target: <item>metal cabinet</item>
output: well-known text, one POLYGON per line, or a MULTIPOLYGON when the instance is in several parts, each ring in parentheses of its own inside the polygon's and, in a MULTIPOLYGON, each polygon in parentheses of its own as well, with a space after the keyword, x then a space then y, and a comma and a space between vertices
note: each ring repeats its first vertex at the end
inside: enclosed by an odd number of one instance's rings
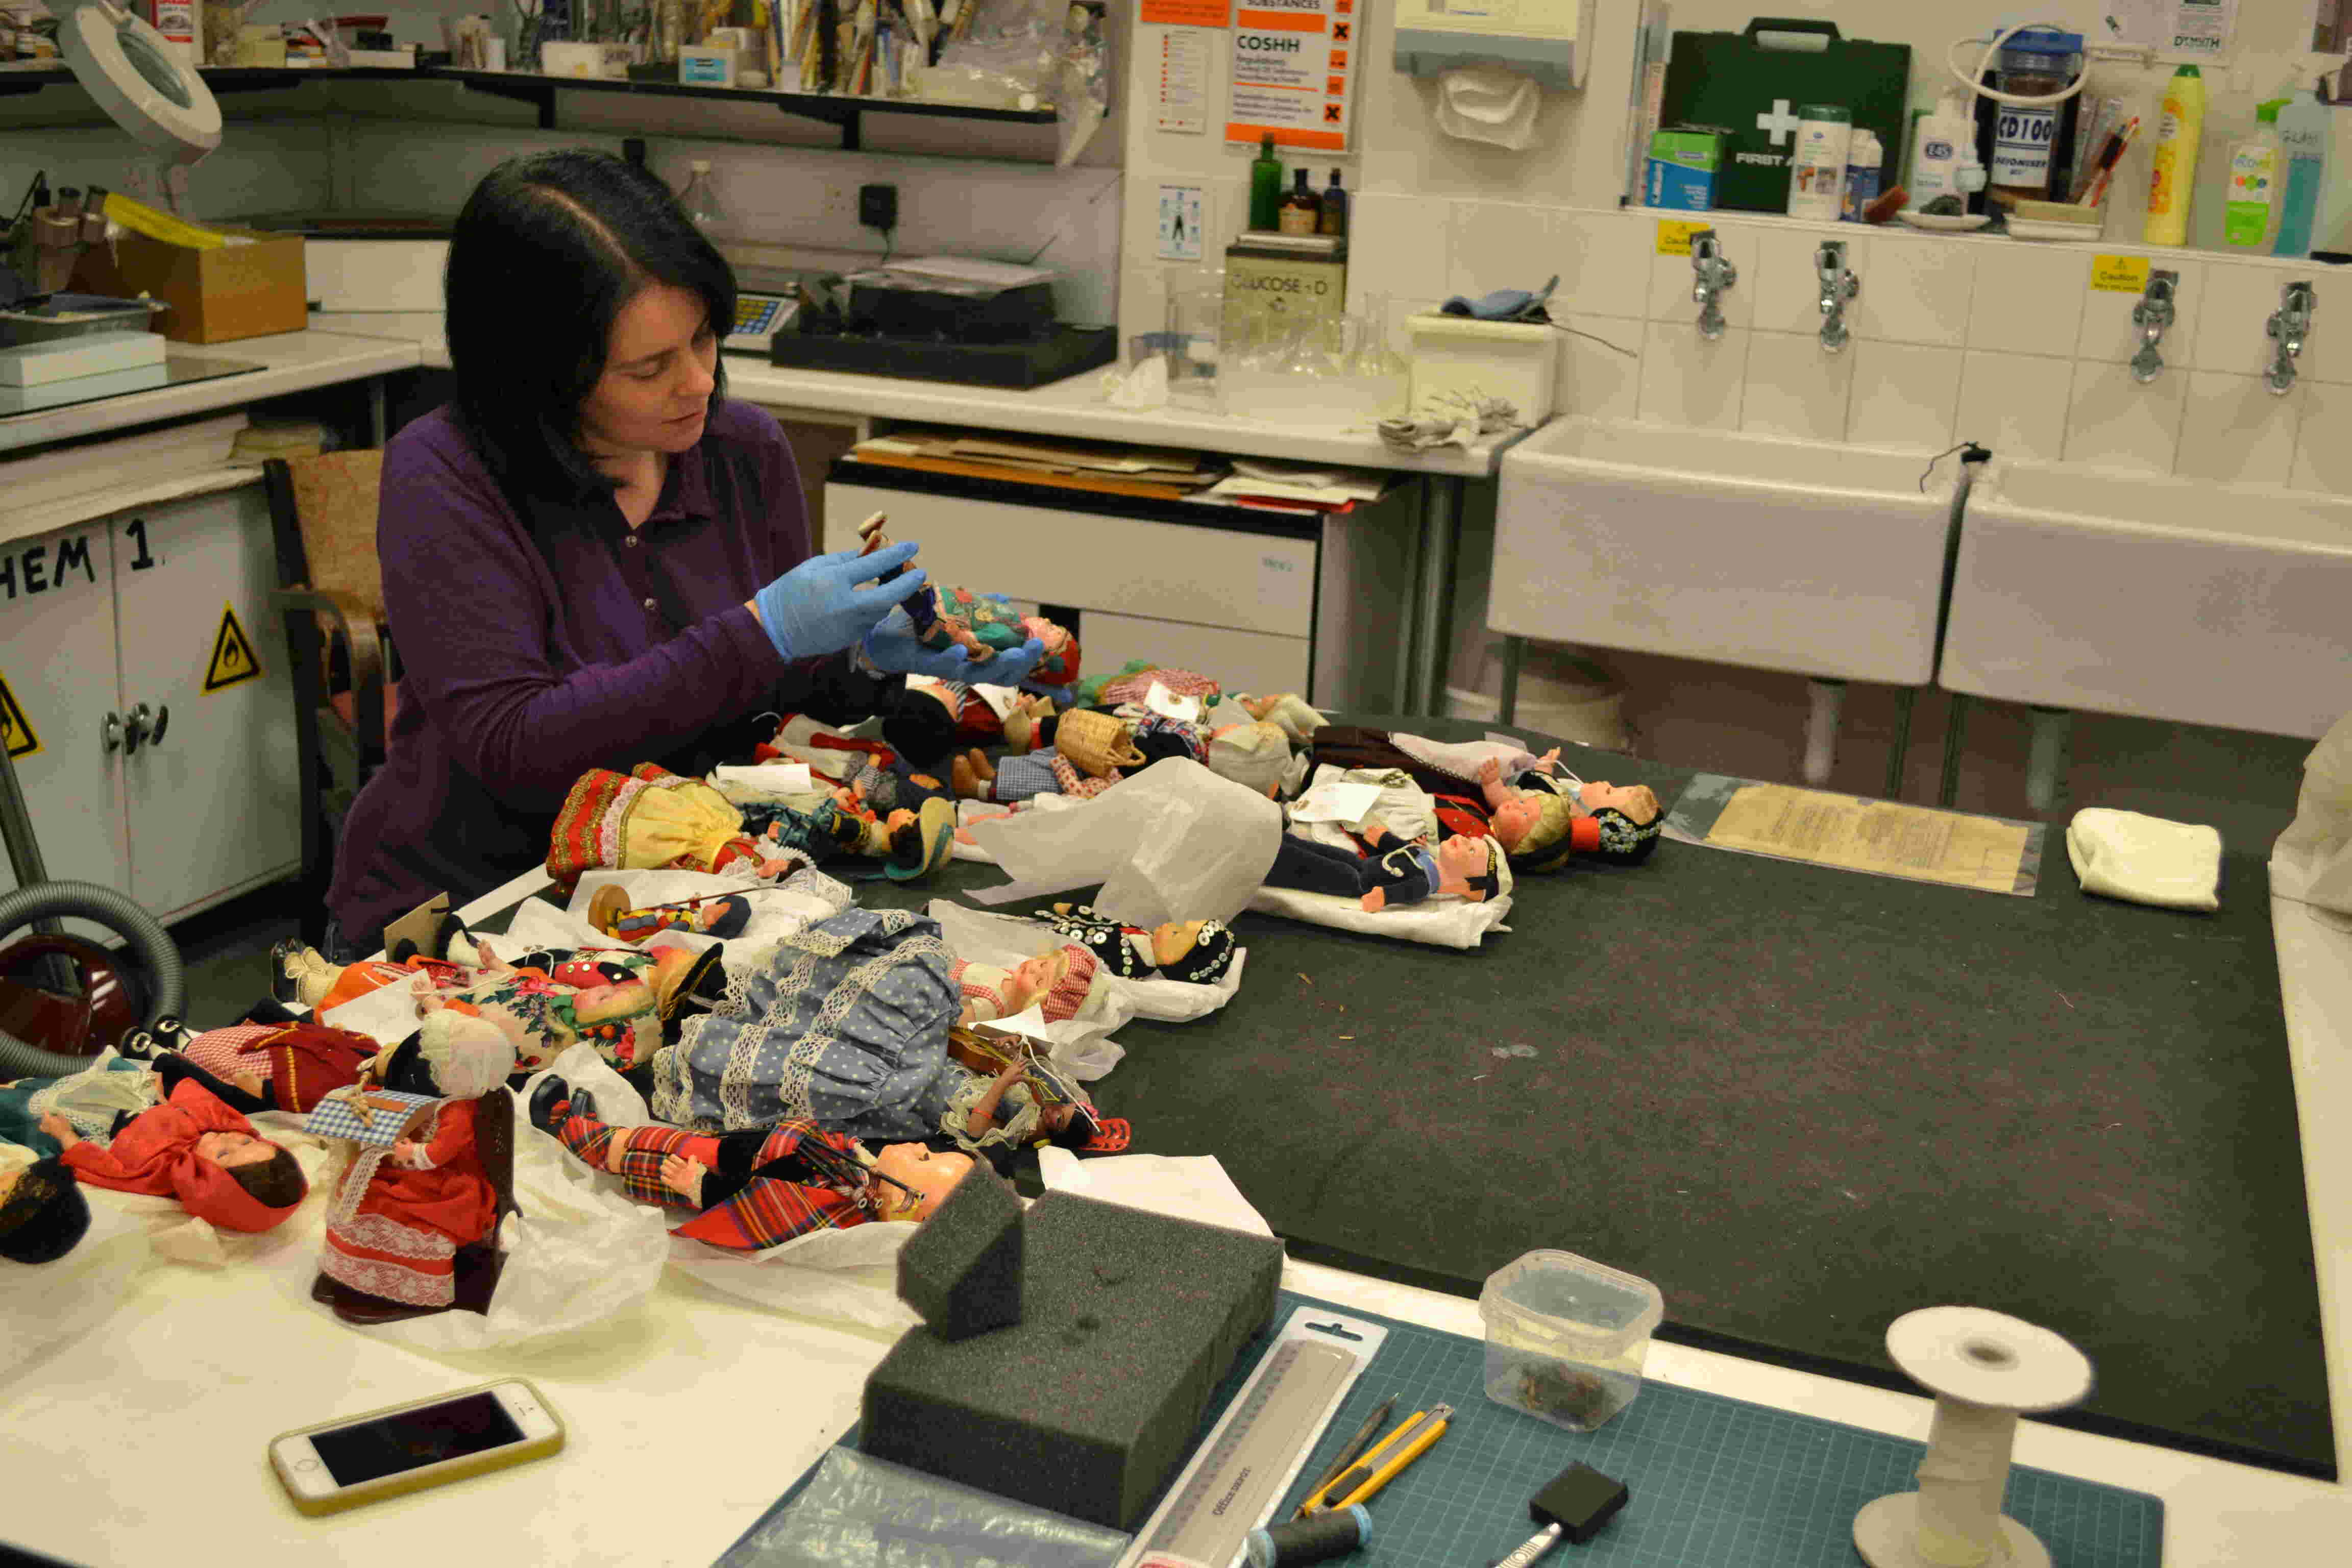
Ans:
POLYGON ((50 876, 113 886, 167 921, 294 872, 299 862, 299 799, 290 678, 267 600, 274 581, 268 507, 257 477, 239 470, 207 489, 0 544, 0 677, 7 685, 9 742, 50 876))

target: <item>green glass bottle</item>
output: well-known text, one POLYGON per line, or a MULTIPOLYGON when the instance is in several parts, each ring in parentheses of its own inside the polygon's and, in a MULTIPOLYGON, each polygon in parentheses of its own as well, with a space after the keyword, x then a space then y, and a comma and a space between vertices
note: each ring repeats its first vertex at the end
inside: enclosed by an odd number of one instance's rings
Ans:
POLYGON ((1255 231, 1274 231, 1279 228, 1280 212, 1284 198, 1282 166, 1274 151, 1274 140, 1270 132, 1263 135, 1259 155, 1252 163, 1248 227, 1255 231))

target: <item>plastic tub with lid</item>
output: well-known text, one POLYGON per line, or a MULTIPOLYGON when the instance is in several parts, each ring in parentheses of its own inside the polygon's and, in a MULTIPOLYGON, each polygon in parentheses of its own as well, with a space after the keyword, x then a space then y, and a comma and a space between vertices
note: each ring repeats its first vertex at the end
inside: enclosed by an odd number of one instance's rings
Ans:
POLYGON ((1478 1301, 1486 1331, 1485 1388, 1490 1399, 1571 1430, 1593 1431, 1624 1409, 1639 1393, 1649 1342, 1663 1315, 1663 1299, 1654 1283, 1563 1250, 1539 1249, 1526 1254, 1488 1277, 1478 1301))

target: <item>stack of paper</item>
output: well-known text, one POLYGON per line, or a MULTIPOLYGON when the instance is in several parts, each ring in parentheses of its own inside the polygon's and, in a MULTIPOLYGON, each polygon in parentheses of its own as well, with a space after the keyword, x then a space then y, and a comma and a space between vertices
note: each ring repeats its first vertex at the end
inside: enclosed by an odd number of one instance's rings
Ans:
POLYGON ((1341 468, 1322 468, 1250 458, 1236 458, 1230 474, 1200 494, 1200 500, 1241 505, 1291 510, 1346 512, 1358 503, 1379 500, 1389 478, 1379 471, 1341 468))
POLYGON ((1166 499, 1182 499, 1216 482, 1224 468, 1196 452, 1061 440, 1034 439, 1001 433, 978 434, 955 431, 902 430, 861 443, 851 452, 854 460, 979 478, 992 478, 1166 499))

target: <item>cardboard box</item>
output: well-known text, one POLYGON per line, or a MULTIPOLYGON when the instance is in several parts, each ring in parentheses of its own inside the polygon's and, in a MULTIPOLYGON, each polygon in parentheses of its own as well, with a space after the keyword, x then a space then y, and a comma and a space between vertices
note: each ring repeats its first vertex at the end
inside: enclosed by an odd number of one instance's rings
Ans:
POLYGON ((1726 133, 1713 129, 1687 128, 1660 131, 1653 134, 1649 154, 1645 205, 1702 211, 1712 209, 1726 133))
POLYGON ((217 232, 248 235, 256 243, 202 251, 173 246, 136 234, 125 235, 112 245, 93 245, 83 251, 74 277, 77 289, 124 299, 148 294, 171 307, 159 324, 163 336, 178 342, 214 343, 303 330, 309 324, 303 238, 298 236, 269 235, 223 227, 217 232))

